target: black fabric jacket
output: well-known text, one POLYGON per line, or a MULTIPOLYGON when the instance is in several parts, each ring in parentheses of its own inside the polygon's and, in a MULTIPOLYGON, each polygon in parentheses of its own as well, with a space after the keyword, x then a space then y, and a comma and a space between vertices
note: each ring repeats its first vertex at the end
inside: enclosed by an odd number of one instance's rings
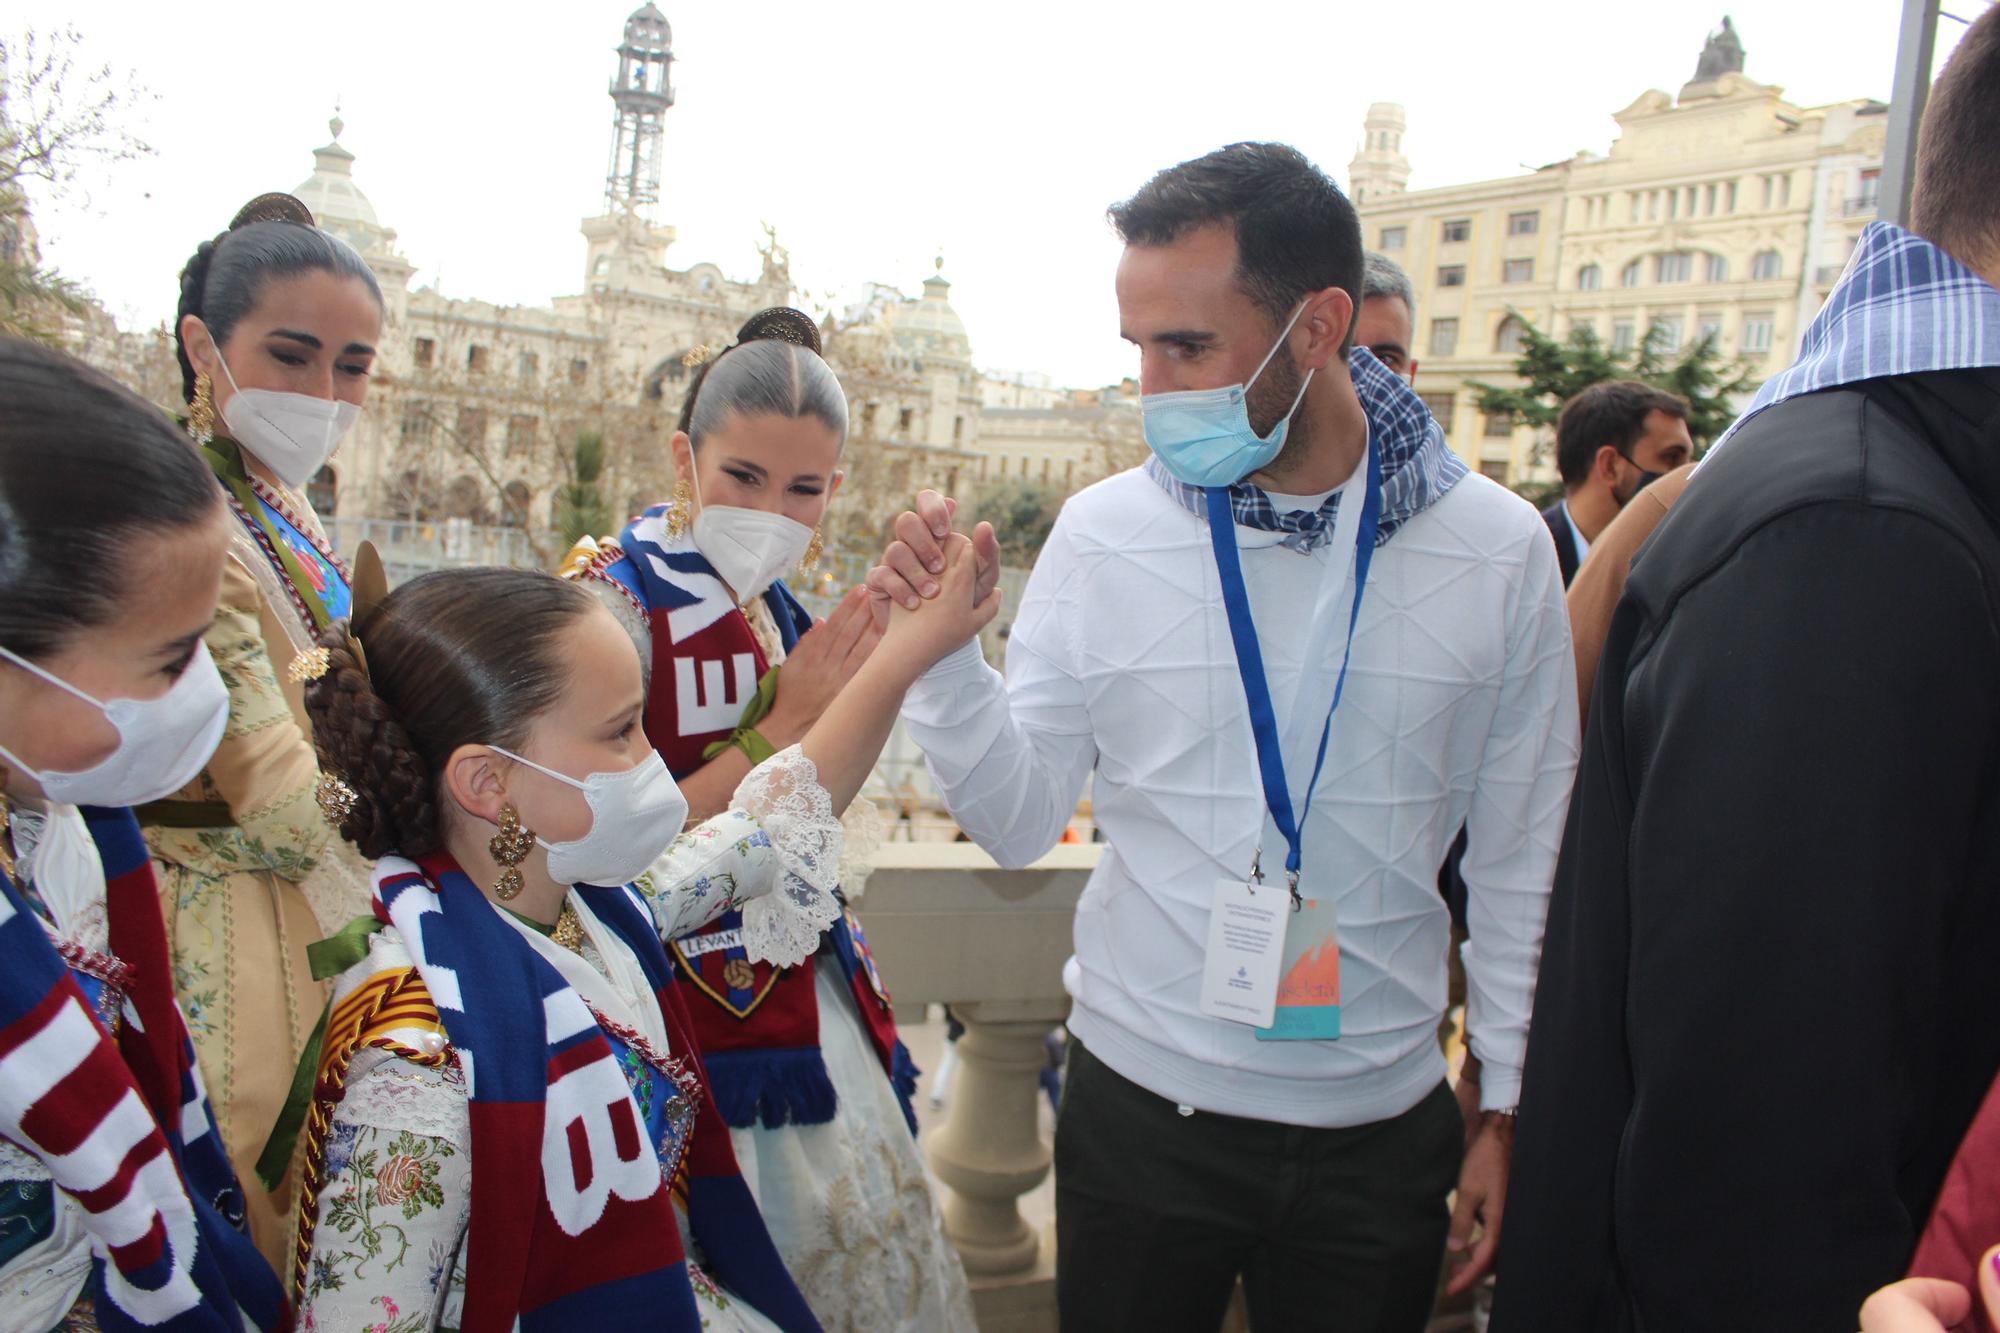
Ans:
POLYGON ((1953 1152, 2000 1062, 2000 370, 1907 376, 1799 398, 1762 412, 1702 471, 1639 557, 1610 628, 1551 904, 1499 1262, 1495 1333, 1853 1330, 1865 1295, 1902 1275, 1953 1152))
POLYGON ((1573 581, 1581 563, 1570 521, 1562 501, 1558 500, 1540 512, 1556 546, 1563 586, 1567 589, 1573 581))

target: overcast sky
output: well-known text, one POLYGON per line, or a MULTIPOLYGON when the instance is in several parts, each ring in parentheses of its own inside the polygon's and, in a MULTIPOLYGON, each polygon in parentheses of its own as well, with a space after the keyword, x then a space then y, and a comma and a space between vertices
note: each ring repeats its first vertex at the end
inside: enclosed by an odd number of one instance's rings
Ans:
MULTIPOLYGON (((761 221, 775 224, 808 298, 851 300, 870 279, 915 290, 940 251, 981 367, 1048 372, 1061 382, 1095 386, 1131 372, 1135 359, 1118 339, 1111 281, 1117 253, 1102 212, 1159 168, 1239 138, 1287 139, 1344 182, 1368 102, 1403 102, 1414 189, 1502 175, 1610 145, 1614 114, 1649 88, 1679 89, 1727 3, 1747 52, 1747 72, 1805 105, 1890 94, 1899 5, 1895 0, 1666 0, 1639 6, 1568 0, 1528 4, 1176 3, 850 4, 659 0, 673 28, 678 103, 667 118, 662 220, 678 228, 672 266, 711 260, 736 277, 755 274, 761 221)), ((68 200, 37 201, 46 258, 87 283, 122 318, 150 324, 171 315, 179 266, 253 194, 303 182, 338 98, 357 180, 426 282, 454 295, 533 305, 582 287, 580 219, 600 208, 613 111, 606 90, 630 0, 470 4, 427 0, 281 5, 265 1, 13 0, 4 28, 75 26, 88 54, 154 94, 137 129, 157 151, 88 179, 68 200)), ((1986 0, 1946 5, 1967 17, 1986 0)), ((1941 44, 1963 30, 1943 21, 1941 44)))

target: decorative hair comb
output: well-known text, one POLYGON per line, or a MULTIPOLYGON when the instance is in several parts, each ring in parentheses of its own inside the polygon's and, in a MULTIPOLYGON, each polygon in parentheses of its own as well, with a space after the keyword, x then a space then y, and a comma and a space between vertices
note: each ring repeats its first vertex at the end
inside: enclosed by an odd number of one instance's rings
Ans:
POLYGON ((272 192, 257 196, 239 210, 227 229, 232 231, 253 223, 268 221, 284 221, 309 226, 316 225, 313 215, 304 203, 292 195, 280 192, 272 192))
POLYGON ((819 356, 823 352, 820 330, 816 322, 808 315, 794 308, 774 307, 759 312, 751 316, 738 332, 736 345, 763 340, 778 340, 806 348, 819 356))

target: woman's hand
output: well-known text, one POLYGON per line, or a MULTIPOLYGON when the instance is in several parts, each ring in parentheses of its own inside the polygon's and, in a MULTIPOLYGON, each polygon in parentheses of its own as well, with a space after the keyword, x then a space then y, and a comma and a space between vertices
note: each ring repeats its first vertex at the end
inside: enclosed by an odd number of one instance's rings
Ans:
MULTIPOLYGON (((938 597, 941 584, 938 577, 945 568, 945 544, 958 506, 956 500, 929 489, 918 494, 914 508, 899 515, 892 526, 897 537, 884 552, 883 561, 866 576, 877 627, 886 627, 892 603, 914 611, 922 600, 938 597)), ((980 562, 974 600, 976 605, 998 584, 1000 553, 996 535, 990 523, 982 522, 970 534, 980 562)))
POLYGON ((803 635, 778 671, 777 693, 770 712, 757 727, 774 748, 781 749, 798 741, 820 717, 829 703, 866 660, 882 637, 870 617, 868 590, 858 586, 847 593, 829 617, 813 626, 803 635))
POLYGON ((997 613, 1002 597, 997 588, 981 585, 982 561, 973 540, 960 533, 949 533, 940 544, 942 569, 934 576, 938 591, 933 598, 919 599, 914 610, 900 603, 892 604, 883 638, 884 651, 893 655, 913 679, 942 657, 974 638, 997 613))

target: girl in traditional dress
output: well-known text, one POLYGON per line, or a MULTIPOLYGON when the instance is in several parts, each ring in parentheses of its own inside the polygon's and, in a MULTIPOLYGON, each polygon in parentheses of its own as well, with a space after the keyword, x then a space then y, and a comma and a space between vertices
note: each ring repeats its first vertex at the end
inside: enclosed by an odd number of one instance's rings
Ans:
MULTIPOLYGON (((846 401, 809 316, 779 308, 752 317, 734 345, 702 364, 688 391, 672 446, 679 482, 673 500, 636 518, 615 543, 584 543, 565 565, 625 620, 651 673, 644 729, 699 813, 717 807, 756 761, 798 739, 868 654, 873 637, 864 590, 857 589, 817 626, 780 577, 817 557, 818 526, 841 481, 839 462, 847 427, 846 401)), ((801 967, 777 968, 747 956, 733 914, 669 944, 721 1110, 777 1244, 823 1324, 842 1333, 934 1333, 973 1327, 964 1269, 944 1233, 914 1140, 914 1069, 898 1036, 889 1002, 854 913, 845 910, 801 967)), ((846 882, 851 890, 863 856, 850 854, 846 882)))
POLYGON ((157 889, 131 806, 189 781, 223 732, 228 696, 202 639, 214 616, 229 523, 209 473, 158 410, 58 352, 0 338, 0 1325, 12 1331, 278 1328, 287 1314, 280 1286, 242 1228, 244 1203, 208 1106, 174 990, 157 889))
POLYGON ((509 570, 453 570, 419 577, 322 636, 328 655, 306 698, 322 755, 343 784, 341 832, 377 863, 373 915, 340 936, 355 958, 336 982, 306 1128, 298 1283, 306 1325, 323 1330, 465 1328, 819 1329, 780 1257, 734 1160, 661 939, 727 911, 737 916, 750 956, 797 964, 840 910, 833 891, 842 838, 834 811, 852 800, 885 740, 904 692, 922 670, 992 616, 997 597, 975 606, 969 549, 937 602, 889 623, 882 646, 801 741, 747 773, 727 812, 679 840, 687 804, 642 730, 645 677, 629 636, 591 594, 548 575, 509 570))
POLYGON ((325 994, 308 969, 305 947, 366 907, 367 873, 331 834, 313 801, 318 772, 292 663, 326 625, 348 613, 350 577, 321 530, 303 489, 331 455, 365 398, 384 311, 377 281, 351 247, 315 227, 302 203, 272 194, 246 205, 226 232, 200 246, 182 274, 177 341, 188 403, 187 428, 210 467, 231 515, 231 538, 219 612, 206 640, 230 695, 230 721, 213 759, 187 787, 137 811, 159 868, 179 993, 223 1130, 248 1195, 252 1230, 268 1260, 282 1266, 290 1253, 291 1182, 279 1162, 275 1192, 267 1193, 252 1171, 325 994))

